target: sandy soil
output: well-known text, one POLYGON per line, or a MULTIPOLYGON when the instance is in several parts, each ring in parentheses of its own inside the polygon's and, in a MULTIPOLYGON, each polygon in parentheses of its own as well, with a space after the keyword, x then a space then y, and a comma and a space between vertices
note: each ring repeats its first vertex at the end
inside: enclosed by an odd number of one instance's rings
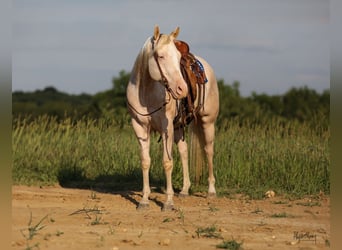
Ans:
POLYGON ((136 206, 141 197, 141 192, 118 192, 106 193, 87 190, 62 188, 58 186, 54 187, 38 187, 12 186, 12 249, 24 249, 28 247, 32 249, 105 249, 109 250, 136 249, 216 249, 216 245, 226 241, 234 240, 238 243, 242 242, 242 249, 322 249, 329 248, 330 236, 330 198, 324 195, 300 200, 289 200, 278 196, 262 200, 249 200, 241 196, 207 199, 204 194, 196 194, 185 198, 175 197, 176 210, 167 212, 161 212, 161 205, 165 198, 163 194, 152 191, 149 211, 137 211, 136 206), (36 227, 36 234, 28 241, 29 234, 28 228, 36 227), (208 232, 207 228, 213 228, 213 233, 208 232))

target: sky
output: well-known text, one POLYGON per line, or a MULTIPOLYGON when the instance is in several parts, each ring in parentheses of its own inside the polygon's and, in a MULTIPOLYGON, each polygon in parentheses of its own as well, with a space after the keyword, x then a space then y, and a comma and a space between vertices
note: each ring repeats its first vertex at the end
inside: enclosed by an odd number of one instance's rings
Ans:
POLYGON ((224 79, 225 83, 231 84, 235 81, 240 81, 240 93, 246 97, 253 92, 273 95, 283 94, 291 88, 306 86, 319 92, 330 88, 329 0, 323 0, 205 0, 95 0, 12 0, 12 91, 33 91, 50 86, 71 94, 87 93, 92 94, 110 89, 112 85, 112 79, 122 70, 130 72, 137 55, 147 38, 153 35, 153 27, 158 24, 162 33, 169 33, 179 25, 180 31, 178 38, 189 43, 191 52, 204 58, 212 65, 218 79, 224 79))

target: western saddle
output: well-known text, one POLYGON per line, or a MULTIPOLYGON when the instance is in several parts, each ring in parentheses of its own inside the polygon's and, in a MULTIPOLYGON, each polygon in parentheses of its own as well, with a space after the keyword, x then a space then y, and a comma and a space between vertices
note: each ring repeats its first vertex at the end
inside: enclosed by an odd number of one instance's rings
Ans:
POLYGON ((181 69, 182 75, 188 86, 188 94, 186 98, 184 98, 178 102, 178 113, 174 120, 175 128, 180 127, 184 127, 190 123, 193 119, 197 122, 197 115, 198 111, 202 108, 204 104, 205 88, 204 84, 208 81, 205 74, 204 68, 202 64, 190 51, 189 46, 186 42, 178 40, 174 41, 176 47, 181 53, 180 67, 181 69), (194 103, 198 94, 198 100, 197 104, 194 103))

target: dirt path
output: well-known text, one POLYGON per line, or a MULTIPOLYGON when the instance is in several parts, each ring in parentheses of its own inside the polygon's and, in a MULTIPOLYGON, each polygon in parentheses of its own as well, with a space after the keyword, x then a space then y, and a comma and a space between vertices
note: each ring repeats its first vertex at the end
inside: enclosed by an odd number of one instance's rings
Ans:
POLYGON ((224 241, 242 242, 243 249, 326 249, 330 241, 330 197, 321 196, 311 200, 307 199, 290 201, 286 199, 278 197, 262 200, 248 200, 240 198, 223 198, 208 199, 199 194, 183 198, 175 197, 176 210, 169 212, 160 212, 160 204, 164 199, 164 195, 159 193, 152 193, 149 211, 136 211, 136 204, 141 198, 140 193, 131 192, 102 193, 89 190, 69 189, 58 187, 38 187, 12 186, 12 249, 25 249, 28 245, 32 250, 37 245, 41 249, 65 249, 69 250, 102 249, 112 250, 137 249, 216 249, 216 245, 224 241), (37 234, 30 240, 24 239, 29 236, 27 228, 30 221, 30 213, 32 213, 31 227, 37 226, 37 234))

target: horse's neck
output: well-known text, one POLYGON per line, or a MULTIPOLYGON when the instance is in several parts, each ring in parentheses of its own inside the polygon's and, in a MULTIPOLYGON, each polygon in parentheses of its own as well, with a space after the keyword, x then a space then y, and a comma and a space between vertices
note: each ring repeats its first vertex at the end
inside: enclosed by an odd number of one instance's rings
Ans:
POLYGON ((148 72, 148 68, 143 66, 141 62, 139 62, 137 66, 134 70, 133 74, 134 74, 136 89, 139 92, 143 94, 151 88, 151 84, 152 80, 148 72))
POLYGON ((140 105, 145 106, 155 106, 156 104, 164 102, 165 98, 165 91, 166 93, 165 87, 161 84, 153 80, 150 76, 147 68, 138 68, 134 70, 133 70, 134 86, 135 95, 140 97, 139 98, 140 105))
POLYGON ((132 82, 134 86, 134 91, 136 96, 139 96, 140 105, 147 107, 148 106, 154 106, 165 101, 166 91, 165 87, 161 84, 153 80, 150 75, 149 72, 147 60, 151 49, 150 46, 150 39, 148 39, 137 57, 132 73, 132 79, 134 79, 132 82))

